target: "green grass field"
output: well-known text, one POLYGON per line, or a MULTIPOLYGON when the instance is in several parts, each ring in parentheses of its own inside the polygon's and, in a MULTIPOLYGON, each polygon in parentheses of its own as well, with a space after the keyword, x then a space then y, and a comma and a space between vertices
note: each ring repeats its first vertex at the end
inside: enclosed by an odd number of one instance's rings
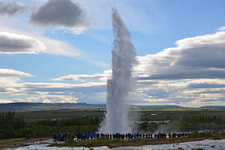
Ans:
MULTIPOLYGON (((185 115, 186 116, 198 115, 217 116, 221 116, 223 120, 224 118, 225 120, 225 110, 219 109, 203 109, 197 108, 199 109, 192 108, 194 109, 188 108, 190 109, 165 108, 167 109, 163 108, 162 109, 158 108, 154 110, 150 109, 130 111, 130 116, 134 116, 134 115, 138 116, 139 120, 164 120, 169 119, 168 116, 170 116, 170 120, 176 116, 181 116, 185 115), (152 114, 158 114, 156 115, 150 115, 152 114)), ((76 118, 85 116, 94 117, 100 117, 100 118, 104 117, 104 115, 105 111, 89 110, 54 110, 52 111, 40 111, 22 112, 18 112, 17 111, 16 116, 23 116, 26 121, 30 123, 31 122, 35 122, 41 120, 51 119, 70 118, 68 117, 76 118)))

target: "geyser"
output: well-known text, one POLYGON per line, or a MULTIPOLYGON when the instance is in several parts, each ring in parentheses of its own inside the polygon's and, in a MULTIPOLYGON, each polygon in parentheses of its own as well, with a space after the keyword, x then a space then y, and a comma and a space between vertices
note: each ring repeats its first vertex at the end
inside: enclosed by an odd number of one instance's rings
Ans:
POLYGON ((107 84, 107 102, 106 104, 107 112, 105 115, 105 119, 102 123, 99 132, 104 133, 124 133, 131 132, 131 128, 129 127, 128 110, 128 103, 129 93, 133 90, 136 83, 136 79, 132 77, 133 66, 137 64, 136 55, 135 49, 132 43, 130 36, 131 36, 122 19, 119 15, 116 9, 112 8, 112 25, 114 37, 113 45, 112 50, 112 76, 108 79, 107 84))

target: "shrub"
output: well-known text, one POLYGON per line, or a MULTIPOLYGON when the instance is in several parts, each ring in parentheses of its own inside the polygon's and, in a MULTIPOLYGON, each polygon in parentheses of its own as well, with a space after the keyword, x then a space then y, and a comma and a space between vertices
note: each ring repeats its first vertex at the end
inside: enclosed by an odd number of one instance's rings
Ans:
POLYGON ((195 132, 194 132, 188 135, 189 138, 194 138, 207 137, 212 137, 212 136, 211 132, 206 132, 198 133, 197 131, 195 132))
POLYGON ((9 139, 17 137, 16 136, 16 135, 15 131, 1 130, 0 129, 0 133, 3 133, 5 137, 5 139, 9 139))
POLYGON ((1 140, 5 139, 5 135, 2 133, 0 133, 0 138, 1 140))
POLYGON ((75 134, 73 132, 70 136, 69 140, 67 141, 70 143, 72 143, 75 136, 75 134))

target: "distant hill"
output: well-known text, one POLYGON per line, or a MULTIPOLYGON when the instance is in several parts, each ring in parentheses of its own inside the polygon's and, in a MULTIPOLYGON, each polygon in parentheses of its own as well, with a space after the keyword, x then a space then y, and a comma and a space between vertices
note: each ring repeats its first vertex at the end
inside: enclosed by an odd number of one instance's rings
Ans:
POLYGON ((77 103, 30 103, 23 102, 19 103, 12 103, 0 104, 0 112, 5 112, 12 111, 16 112, 33 111, 47 111, 54 110, 71 109, 82 110, 99 109, 105 109, 106 107, 106 105, 104 104, 95 104, 77 103))
POLYGON ((142 107, 153 107, 166 108, 179 107, 181 108, 183 106, 173 105, 151 105, 149 106, 139 106, 142 107))
MULTIPOLYGON (((80 111, 87 110, 101 110, 101 111, 106 109, 106 105, 104 104, 95 104, 77 103, 33 103, 25 102, 21 102, 19 103, 12 103, 0 104, 0 112, 6 112, 11 111, 18 112, 42 111, 61 110, 76 110, 80 111)), ((131 109, 133 109, 138 110, 136 109, 147 110, 151 109, 154 110, 160 109, 175 108, 179 108, 177 109, 183 108, 183 107, 175 105, 151 105, 147 106, 135 105, 130 105, 131 109)))
POLYGON ((201 106, 203 107, 199 107, 202 108, 215 109, 225 109, 225 106, 201 106))

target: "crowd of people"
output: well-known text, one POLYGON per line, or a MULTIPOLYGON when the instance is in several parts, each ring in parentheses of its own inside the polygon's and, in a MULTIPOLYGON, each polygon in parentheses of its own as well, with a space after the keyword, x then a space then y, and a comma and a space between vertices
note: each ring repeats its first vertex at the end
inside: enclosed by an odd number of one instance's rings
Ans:
POLYGON ((159 132, 158 134, 146 133, 130 133, 122 134, 118 133, 114 134, 106 134, 100 133, 102 134, 96 133, 78 133, 75 135, 75 139, 78 140, 95 139, 101 138, 114 139, 122 139, 129 140, 137 138, 142 138, 151 139, 155 138, 159 139, 166 138, 173 138, 186 137, 189 135, 186 133, 171 133, 165 134, 167 133, 161 133, 159 132))
MULTIPOLYGON (((153 133, 130 133, 122 134, 118 133, 114 134, 92 133, 79 133, 75 134, 74 140, 78 141, 82 140, 93 139, 105 138, 110 139, 120 139, 129 140, 137 138, 155 139, 172 138, 188 137, 188 133, 162 133, 158 132, 160 133, 155 134, 157 133, 151 134, 153 133)), ((64 133, 53 134, 53 137, 54 141, 65 141, 70 138, 70 134, 68 131, 67 133, 63 132, 64 133)))
POLYGON ((70 134, 68 131, 67 133, 63 132, 61 133, 53 133, 53 137, 54 141, 65 141, 70 138, 70 134))

